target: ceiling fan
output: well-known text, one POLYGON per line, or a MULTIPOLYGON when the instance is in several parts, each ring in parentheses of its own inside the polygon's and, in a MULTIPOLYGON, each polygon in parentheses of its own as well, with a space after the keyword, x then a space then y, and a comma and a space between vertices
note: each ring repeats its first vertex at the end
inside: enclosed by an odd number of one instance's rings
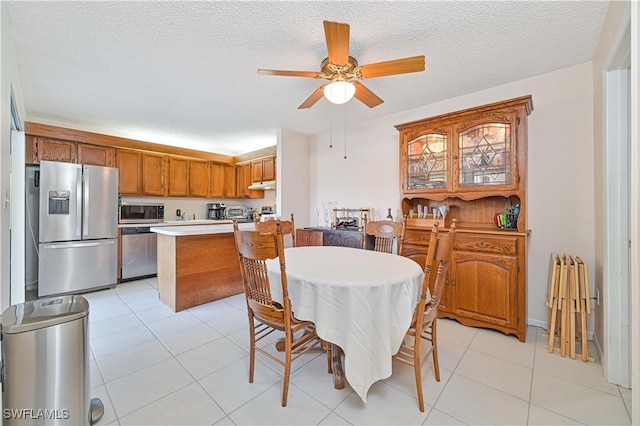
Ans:
POLYGON ((373 108, 383 103, 382 99, 357 80, 369 78, 425 71, 425 56, 418 56, 364 65, 359 65, 356 59, 349 55, 349 36, 350 28, 349 24, 327 21, 323 21, 328 54, 328 58, 322 60, 320 72, 308 71, 293 71, 258 69, 258 74, 263 75, 303 77, 328 80, 328 82, 317 88, 297 109, 309 108, 324 96, 333 103, 345 103, 354 96, 369 107, 373 108))

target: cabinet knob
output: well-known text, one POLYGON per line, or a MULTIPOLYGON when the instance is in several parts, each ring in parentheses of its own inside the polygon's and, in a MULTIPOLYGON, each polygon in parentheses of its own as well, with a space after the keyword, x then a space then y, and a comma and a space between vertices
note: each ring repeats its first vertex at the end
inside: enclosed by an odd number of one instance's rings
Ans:
POLYGON ((480 241, 476 244, 477 246, 478 247, 483 248, 487 247, 487 245, 484 241, 480 241))
POLYGON ((456 284, 456 281, 454 280, 453 280, 448 283, 453 286, 457 285, 456 284))

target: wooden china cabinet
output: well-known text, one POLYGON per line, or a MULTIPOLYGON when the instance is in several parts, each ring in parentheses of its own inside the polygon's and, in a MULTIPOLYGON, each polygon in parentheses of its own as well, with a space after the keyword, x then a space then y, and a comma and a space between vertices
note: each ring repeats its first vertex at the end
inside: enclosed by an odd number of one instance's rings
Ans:
MULTIPOLYGON (((430 212, 439 207, 449 208, 441 231, 445 231, 452 218, 458 219, 458 230, 448 276, 441 303, 439 316, 455 319, 465 325, 496 329, 507 334, 514 334, 524 343, 526 335, 526 241, 528 233, 526 215, 527 120, 533 108, 531 96, 517 98, 442 115, 395 126, 399 132, 400 144, 400 177, 403 215, 417 214, 418 210, 430 212)), ((427 252, 430 227, 415 225, 418 221, 410 220, 406 227, 403 254, 427 252)))

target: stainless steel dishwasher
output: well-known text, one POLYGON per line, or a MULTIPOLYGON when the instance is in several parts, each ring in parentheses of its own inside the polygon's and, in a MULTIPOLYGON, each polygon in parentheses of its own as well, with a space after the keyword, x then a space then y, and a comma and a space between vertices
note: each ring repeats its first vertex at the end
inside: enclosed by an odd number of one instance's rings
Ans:
POLYGON ((122 280, 127 280, 135 278, 149 276, 157 274, 157 234, 150 231, 150 227, 127 227, 122 229, 121 246, 121 265, 122 271, 121 276, 122 280))

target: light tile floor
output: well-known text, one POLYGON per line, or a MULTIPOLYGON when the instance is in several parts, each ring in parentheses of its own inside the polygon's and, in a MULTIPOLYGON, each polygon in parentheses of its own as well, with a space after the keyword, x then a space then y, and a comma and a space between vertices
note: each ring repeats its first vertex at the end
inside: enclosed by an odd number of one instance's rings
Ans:
MULTIPOLYGON (((423 366, 426 412, 418 411, 412 367, 395 362, 392 376, 373 385, 368 394, 366 404, 349 388, 337 391, 326 369, 326 357, 320 351, 306 354, 294 363, 287 407, 281 408, 282 368, 258 355, 254 384, 248 384, 248 332, 244 295, 237 295, 174 314, 159 301, 155 277, 122 284, 113 289, 85 294, 90 303, 91 396, 102 398, 106 412, 99 424, 171 425, 186 424, 220 425, 273 424, 317 425, 408 424, 440 425, 467 424, 551 425, 570 424, 630 424, 631 391, 605 382, 600 363, 588 363, 548 353, 543 347, 542 330, 529 326, 526 343, 494 331, 465 327, 454 321, 439 320, 441 382, 435 382, 431 361, 423 366)), ((273 339, 264 346, 274 349, 273 339)))

